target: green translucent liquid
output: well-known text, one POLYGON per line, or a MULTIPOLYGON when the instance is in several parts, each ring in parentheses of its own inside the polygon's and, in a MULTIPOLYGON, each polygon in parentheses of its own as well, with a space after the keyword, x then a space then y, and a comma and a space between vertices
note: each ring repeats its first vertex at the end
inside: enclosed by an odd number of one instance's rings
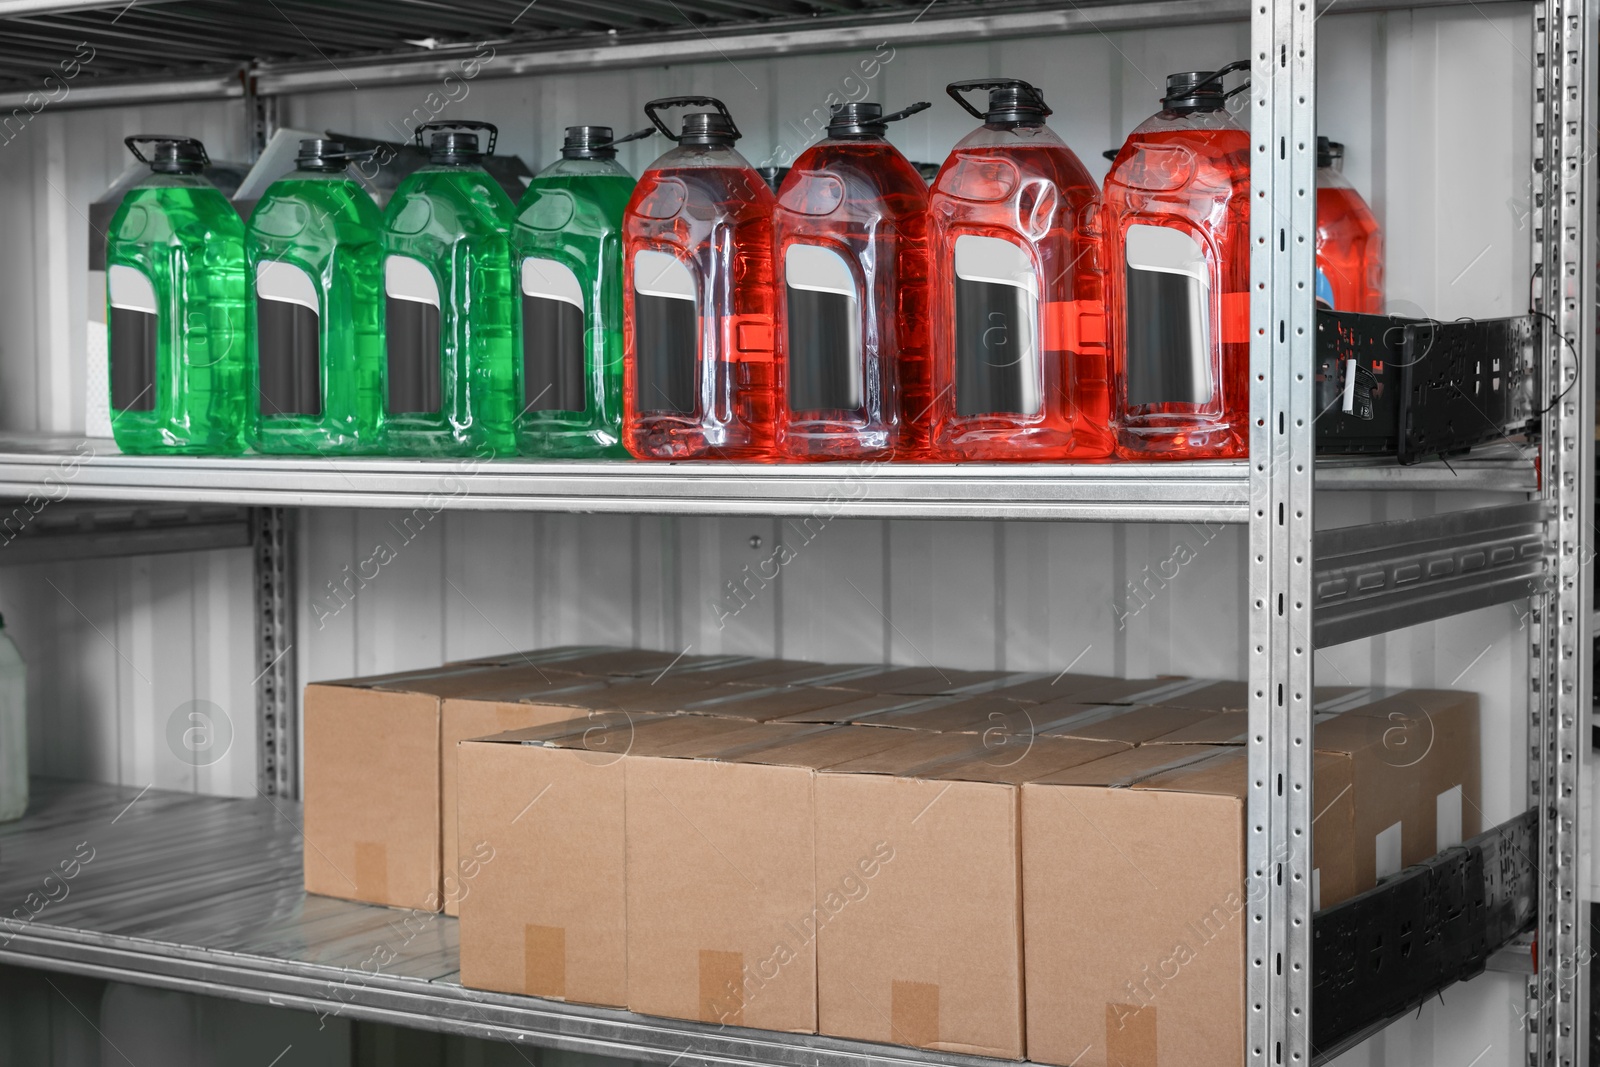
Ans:
MULTIPOLYGON (((130 267, 147 277, 154 289, 157 314, 153 410, 111 410, 113 434, 120 450, 132 454, 233 454, 242 450, 246 409, 244 383, 248 357, 244 224, 226 198, 202 176, 154 174, 128 192, 113 218, 107 236, 107 265, 130 267)), ((113 317, 108 299, 108 332, 113 317)))
MULTIPOLYGON (((575 273, 584 295, 584 410, 532 410, 526 397, 516 424, 517 446, 523 455, 574 458, 628 458, 620 439, 623 367, 621 229, 623 215, 636 180, 614 160, 562 160, 545 169, 532 183, 518 206, 512 237, 516 270, 529 258, 553 260, 575 273)), ((518 359, 524 353, 519 318, 518 359)))
POLYGON ((426 264, 438 286, 440 319, 441 409, 435 413, 394 411, 386 395, 384 418, 385 451, 398 455, 512 455, 515 450, 514 421, 520 407, 515 349, 516 312, 509 232, 514 207, 499 185, 481 167, 430 164, 403 179, 385 212, 385 252, 391 256, 406 256, 426 264))
POLYGON ((383 216, 366 192, 343 173, 298 171, 270 185, 252 214, 247 235, 248 276, 254 280, 259 263, 272 260, 297 267, 312 278, 321 304, 318 311, 322 413, 318 415, 264 411, 258 384, 259 359, 256 299, 250 300, 250 365, 247 380, 251 444, 259 452, 347 454, 379 451, 384 373, 383 303, 383 216))

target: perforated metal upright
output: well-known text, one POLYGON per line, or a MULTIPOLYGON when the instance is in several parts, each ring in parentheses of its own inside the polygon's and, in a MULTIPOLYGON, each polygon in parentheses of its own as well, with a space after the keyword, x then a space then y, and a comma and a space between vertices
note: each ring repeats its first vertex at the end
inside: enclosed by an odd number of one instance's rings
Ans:
MULTIPOLYGON (((1310 1064, 1312 615, 1314 270, 1316 9, 1308 0, 1257 0, 1252 10, 1252 435, 1250 541, 1250 788, 1248 830, 1248 1057, 1251 1067, 1310 1064)), ((1597 0, 1545 0, 1534 7, 1532 226, 1532 306, 1541 319, 1529 414, 1539 420, 1541 487, 1552 564, 1548 591, 1533 597, 1529 725, 1529 795, 1540 824, 1538 971, 1528 982, 1527 1061, 1536 1067, 1578 1067, 1587 1048, 1587 909, 1591 892, 1589 710, 1594 466, 1595 239, 1596 187, 1593 175, 1597 0)))
POLYGON ((1315 158, 1315 6, 1307 0, 1257 0, 1252 10, 1251 341, 1251 509, 1249 521, 1250 705, 1247 902, 1247 1061, 1251 1067, 1303 1067, 1310 1062, 1311 913, 1311 777, 1313 441, 1315 158))
POLYGON ((1574 1067, 1586 1061, 1589 993, 1588 905, 1591 892, 1590 764, 1592 558, 1594 553, 1595 299, 1595 53, 1600 7, 1595 0, 1544 0, 1534 6, 1533 165, 1531 176, 1532 300, 1543 334, 1535 355, 1543 388, 1536 399, 1542 412, 1541 493, 1554 506, 1555 578, 1552 590, 1534 603, 1530 656, 1529 803, 1539 812, 1541 890, 1537 923, 1538 971, 1528 983, 1529 1063, 1541 1067, 1574 1067))

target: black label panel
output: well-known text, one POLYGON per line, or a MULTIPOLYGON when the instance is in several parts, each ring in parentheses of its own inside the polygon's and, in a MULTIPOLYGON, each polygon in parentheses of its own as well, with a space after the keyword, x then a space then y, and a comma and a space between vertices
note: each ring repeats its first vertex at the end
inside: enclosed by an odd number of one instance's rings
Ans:
POLYGON ((854 410, 861 406, 862 400, 859 394, 860 362, 855 335, 856 305, 851 297, 835 293, 790 287, 787 291, 788 334, 789 406, 793 411, 854 410))
POLYGON ((386 297, 387 364, 387 411, 399 414, 438 413, 442 406, 441 375, 441 324, 439 307, 430 303, 391 296, 386 297))
POLYGON ((257 296, 257 339, 259 358, 259 404, 262 415, 321 415, 323 410, 320 374, 320 347, 318 314, 312 309, 297 303, 257 296))
POLYGON ((1210 340, 1206 326, 1205 290, 1196 278, 1180 273, 1143 269, 1130 265, 1126 271, 1126 402, 1130 407, 1168 403, 1203 404, 1210 400, 1209 367, 1210 340))
POLYGON ((585 326, 582 309, 563 300, 524 293, 522 297, 524 359, 524 403, 526 411, 556 411, 581 412, 586 409, 584 372, 585 358, 585 326))
POLYGON ((1028 291, 1018 286, 956 277, 955 282, 956 310, 956 411, 961 417, 997 413, 1033 415, 1039 411, 1037 355, 1034 339, 1035 302, 1028 291))
POLYGON ((110 352, 111 408, 116 411, 154 411, 156 406, 155 385, 159 316, 152 312, 112 306, 110 310, 110 352))
POLYGON ((634 293, 638 406, 643 411, 689 414, 695 412, 697 399, 698 341, 696 306, 693 300, 636 293, 634 293))

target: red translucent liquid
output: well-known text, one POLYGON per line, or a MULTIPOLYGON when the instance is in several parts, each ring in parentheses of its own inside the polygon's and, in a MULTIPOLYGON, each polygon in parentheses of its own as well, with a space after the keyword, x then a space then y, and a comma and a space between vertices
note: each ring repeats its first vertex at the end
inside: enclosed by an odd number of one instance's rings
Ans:
POLYGON ((777 451, 788 460, 922 458, 927 452, 929 426, 927 184, 898 150, 880 140, 826 140, 806 151, 795 162, 781 188, 774 218, 776 293, 789 341, 778 362, 777 451), (852 296, 829 294, 827 310, 854 319, 847 337, 834 319, 821 326, 797 318, 790 292, 804 314, 818 308, 806 286, 807 279, 798 265, 787 270, 795 244, 837 253, 836 266, 852 296))
POLYGON ((943 164, 931 194, 929 231, 933 317, 931 373, 932 459, 990 461, 1106 458, 1110 453, 1108 377, 1097 232, 1097 188, 1079 160, 1046 126, 1008 128, 997 125, 982 127, 959 143, 943 164), (1017 265, 1019 315, 979 308, 994 325, 981 337, 986 353, 975 356, 970 330, 957 306, 963 279, 956 263, 958 243, 967 237, 999 239, 1019 250, 1007 253, 1017 265), (992 371, 1008 372, 1019 371, 1009 384, 972 387, 992 371), (1035 307, 1031 323, 1024 311, 1031 301, 1035 307))
POLYGON ((1249 134, 1220 112, 1192 116, 1193 125, 1164 111, 1134 131, 1118 155, 1106 179, 1104 207, 1108 305, 1113 356, 1118 455, 1137 460, 1219 458, 1240 458, 1248 455, 1249 379, 1249 134), (1207 395, 1182 401, 1129 403, 1128 232, 1135 225, 1170 227, 1190 238, 1204 260, 1209 303, 1206 348, 1209 365, 1199 377, 1207 395), (1216 128, 1198 126, 1209 120, 1216 128))
MULTIPOLYGON (((670 152, 640 178, 625 214, 624 414, 621 439, 631 454, 642 459, 722 459, 767 460, 772 459, 774 402, 774 350, 780 328, 773 289, 771 218, 775 202, 770 188, 739 154, 727 148, 683 146, 670 152), (649 368, 641 375, 640 301, 635 282, 637 257, 646 251, 668 255, 686 268, 694 287, 692 379, 669 401, 659 385, 651 385, 649 368)), ((645 349, 657 342, 646 336, 645 349)))
POLYGON ((1316 265, 1331 290, 1333 310, 1382 314, 1385 306, 1383 237, 1376 219, 1362 197, 1333 168, 1321 168, 1318 172, 1316 249, 1316 265))

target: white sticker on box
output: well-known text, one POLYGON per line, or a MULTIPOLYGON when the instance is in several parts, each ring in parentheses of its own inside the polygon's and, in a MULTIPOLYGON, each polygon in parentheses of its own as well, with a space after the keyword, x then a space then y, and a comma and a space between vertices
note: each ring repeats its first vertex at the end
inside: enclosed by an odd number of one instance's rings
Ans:
POLYGON ((1458 785, 1437 795, 1436 802, 1436 850, 1440 851, 1461 843, 1463 839, 1463 813, 1462 809, 1463 797, 1462 787, 1458 785))
POLYGON ((1380 880, 1398 873, 1402 868, 1402 823, 1397 821, 1377 835, 1375 842, 1376 876, 1380 880))

